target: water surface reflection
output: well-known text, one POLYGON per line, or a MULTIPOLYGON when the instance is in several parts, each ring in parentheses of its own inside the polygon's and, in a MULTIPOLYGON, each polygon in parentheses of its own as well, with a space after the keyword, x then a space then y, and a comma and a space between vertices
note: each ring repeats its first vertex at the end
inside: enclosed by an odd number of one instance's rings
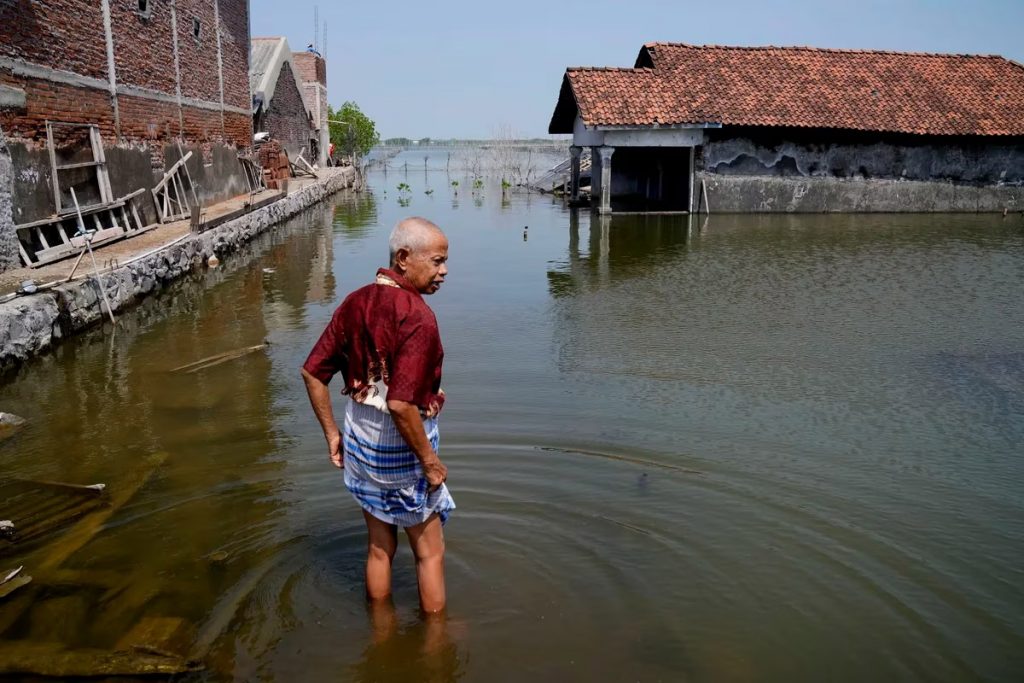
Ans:
MULTIPOLYGON (((75 553, 0 607, 4 642, 56 642, 75 650, 152 647, 203 657, 206 680, 346 679, 365 680, 808 680, 1016 680, 1024 667, 1024 496, 1018 452, 1024 432, 1024 303, 1024 240, 1020 227, 990 216, 597 217, 568 210, 555 199, 452 184, 442 169, 401 173, 410 190, 399 205, 395 172, 370 176, 371 192, 345 196, 268 234, 219 269, 180 283, 127 315, 115 335, 96 332, 66 344, 0 386, 0 407, 29 417, 30 427, 0 446, 3 476, 127 485, 153 455, 163 455, 133 496, 75 553), (410 212, 436 219, 451 236, 451 277, 433 299, 446 347, 442 449, 459 509, 448 526, 450 621, 420 621, 411 555, 403 546, 396 561, 394 605, 368 612, 362 589, 363 523, 327 458, 296 370, 343 295, 369 281, 386 257, 388 230, 410 212), (260 349, 187 375, 173 369, 220 352, 256 346, 260 349)), ((3 549, 6 565, 40 568, 55 543, 3 549)))

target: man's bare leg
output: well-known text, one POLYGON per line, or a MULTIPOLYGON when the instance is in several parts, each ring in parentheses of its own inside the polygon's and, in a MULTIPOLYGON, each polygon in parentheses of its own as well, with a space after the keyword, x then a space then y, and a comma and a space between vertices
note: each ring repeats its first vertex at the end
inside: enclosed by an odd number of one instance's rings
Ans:
POLYGON ((365 575, 367 595, 370 600, 379 600, 388 598, 391 593, 391 571, 392 563, 397 547, 397 527, 384 522, 363 510, 368 532, 368 549, 365 575))
POLYGON ((415 558, 421 608, 425 612, 429 614, 441 612, 446 605, 446 596, 444 570, 444 547, 443 529, 440 517, 435 513, 426 521, 420 524, 406 529, 415 558))

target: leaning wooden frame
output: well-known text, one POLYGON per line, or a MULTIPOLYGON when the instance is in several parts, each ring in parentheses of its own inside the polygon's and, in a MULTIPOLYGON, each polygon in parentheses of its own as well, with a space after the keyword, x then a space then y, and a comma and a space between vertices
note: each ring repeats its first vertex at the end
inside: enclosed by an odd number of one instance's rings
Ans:
POLYGON ((186 165, 192 154, 190 150, 177 160, 165 173, 161 180, 155 185, 151 191, 156 208, 158 220, 162 223, 172 222, 190 217, 191 213, 187 190, 192 192, 193 196, 195 189, 186 165))
POLYGON ((243 170, 247 185, 248 193, 254 194, 266 189, 266 185, 264 181, 263 172, 261 166, 254 160, 250 157, 242 155, 238 155, 238 160, 243 170))
POLYGON ((46 120, 45 124, 47 137, 47 144, 51 165, 51 174, 56 214, 61 215, 76 210, 70 204, 66 206, 62 199, 62 176, 77 170, 93 169, 95 174, 94 180, 99 200, 80 208, 88 209, 110 203, 114 201, 101 137, 98 126, 92 124, 46 120), (87 131, 91 159, 87 161, 78 161, 70 163, 59 163, 54 133, 54 128, 81 129, 87 131))
MULTIPOLYGON (((79 228, 77 213, 54 216, 30 223, 15 226, 20 255, 23 265, 34 268, 82 253, 85 247, 84 236, 78 234, 79 228)), ((143 213, 137 203, 145 191, 143 187, 110 203, 81 209, 85 230, 92 232, 92 244, 94 248, 106 243, 134 236, 155 228, 156 224, 148 225, 144 223, 143 213)))

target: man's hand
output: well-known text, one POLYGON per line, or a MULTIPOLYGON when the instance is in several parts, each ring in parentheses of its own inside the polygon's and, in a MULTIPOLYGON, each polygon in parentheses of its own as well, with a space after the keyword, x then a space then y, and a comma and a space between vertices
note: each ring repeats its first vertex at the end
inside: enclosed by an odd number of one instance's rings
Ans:
POLYGON ((329 454, 330 459, 334 466, 339 468, 343 468, 343 453, 341 447, 342 441, 340 433, 334 432, 331 434, 325 434, 328 446, 329 454))
POLYGON ((343 465, 343 454, 341 448, 341 435, 333 415, 331 400, 327 385, 312 375, 303 368, 301 374, 306 386, 312 408, 322 428, 327 441, 329 456, 332 463, 340 469, 343 465))
POLYGON ((441 484, 445 483, 447 476, 447 468, 436 456, 433 461, 423 465, 424 474, 430 489, 435 489, 439 488, 441 484))
POLYGON ((447 468, 441 461, 428 440, 423 425, 423 420, 416 405, 404 401, 388 399, 387 406, 398 430, 421 464, 426 479, 431 490, 438 488, 441 484, 445 483, 447 475, 447 468))

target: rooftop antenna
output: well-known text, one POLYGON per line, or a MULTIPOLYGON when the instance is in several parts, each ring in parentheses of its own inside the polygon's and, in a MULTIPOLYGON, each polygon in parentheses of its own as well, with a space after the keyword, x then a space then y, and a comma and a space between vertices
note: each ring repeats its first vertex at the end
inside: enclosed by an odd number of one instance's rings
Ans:
POLYGON ((325 61, 326 60, 327 52, 327 23, 325 19, 322 24, 322 34, 321 55, 325 61))
POLYGON ((314 51, 318 51, 319 28, 318 7, 316 4, 314 7, 314 28, 313 45, 314 51))

